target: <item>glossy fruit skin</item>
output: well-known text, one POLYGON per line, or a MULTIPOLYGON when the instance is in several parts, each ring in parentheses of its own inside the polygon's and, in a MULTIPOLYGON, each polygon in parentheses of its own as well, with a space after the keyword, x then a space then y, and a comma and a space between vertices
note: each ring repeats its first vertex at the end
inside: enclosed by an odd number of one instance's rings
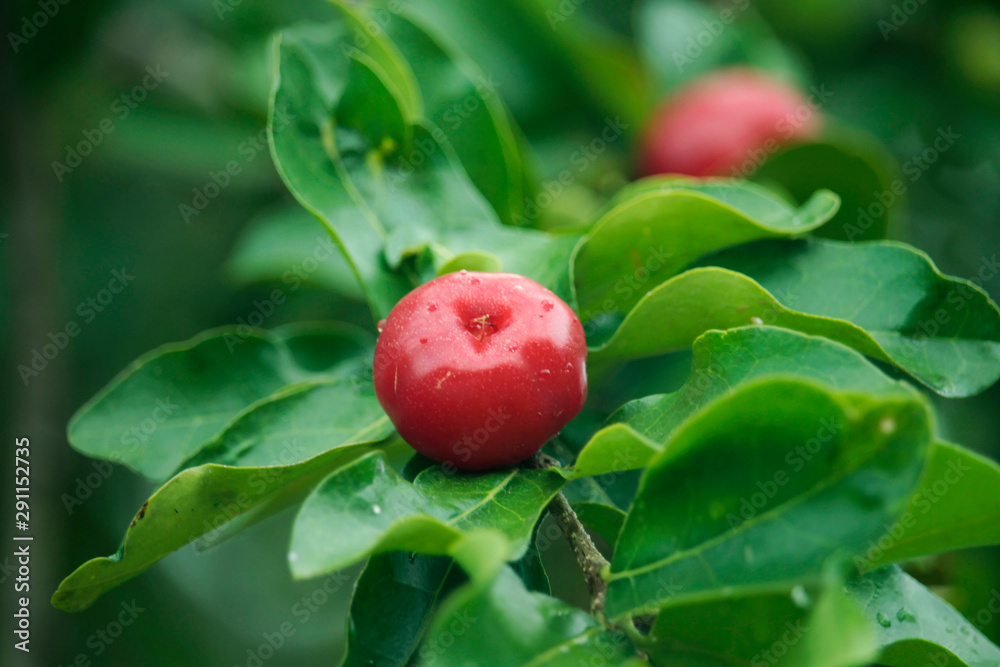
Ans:
POLYGON ((374 385, 377 398, 402 437, 419 452, 432 459, 462 470, 481 470, 516 464, 531 456, 578 414, 587 396, 585 335, 579 319, 565 302, 536 282, 517 274, 464 272, 443 275, 409 293, 393 309, 382 326, 375 350, 374 385))
POLYGON ((701 78, 682 89, 655 112, 641 137, 637 168, 642 176, 673 173, 701 177, 721 176, 746 178, 769 156, 788 143, 815 137, 821 128, 821 117, 808 99, 797 89, 752 69, 737 67, 719 71, 701 78))

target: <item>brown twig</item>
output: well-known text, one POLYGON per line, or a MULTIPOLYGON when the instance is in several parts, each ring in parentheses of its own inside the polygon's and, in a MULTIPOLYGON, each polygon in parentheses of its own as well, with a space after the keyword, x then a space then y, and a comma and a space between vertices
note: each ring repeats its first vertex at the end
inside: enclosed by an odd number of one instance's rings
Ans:
MULTIPOLYGON (((599 551, 577 515, 562 492, 559 492, 548 505, 548 509, 559 524, 575 555, 591 594, 591 610, 594 615, 603 616, 605 598, 607 583, 601 573, 610 565, 599 551)), ((559 465, 558 461, 549 456, 539 453, 528 462, 531 467, 543 469, 559 465)))

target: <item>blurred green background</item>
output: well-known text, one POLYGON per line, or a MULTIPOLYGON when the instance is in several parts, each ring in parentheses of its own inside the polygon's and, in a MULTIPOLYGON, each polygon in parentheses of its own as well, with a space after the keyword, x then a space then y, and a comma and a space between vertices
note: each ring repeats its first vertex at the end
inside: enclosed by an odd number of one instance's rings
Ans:
MULTIPOLYGON (((284 559, 291 518, 287 512, 201 555, 186 547, 75 616, 55 611, 47 601, 61 579, 85 559, 111 553, 153 485, 121 468, 100 469, 68 447, 64 427, 74 411, 132 360, 159 344, 188 338, 205 329, 244 321, 276 285, 284 285, 290 300, 266 317, 264 327, 304 319, 339 318, 373 328, 366 305, 312 283, 291 290, 276 264, 273 281, 252 280, 228 259, 255 218, 291 204, 261 140, 266 118, 271 31, 302 20, 330 20, 333 12, 320 0, 178 0, 169 4, 143 0, 4 1, 0 79, 4 162, 0 168, 0 258, 0 323, 4 367, 2 413, 5 449, 22 435, 32 438, 33 653, 14 655, 4 612, 3 665, 247 665, 255 649, 286 620, 301 619, 302 602, 321 582, 291 582, 284 559), (72 322, 80 329, 43 371, 25 381, 16 369, 72 322), (242 168, 196 216, 184 212, 233 159, 242 168), (104 640, 126 603, 143 610, 120 637, 104 640), (94 146, 77 164, 66 148, 85 140, 94 146), (133 277, 118 294, 107 290, 116 271, 133 277)), ((594 0, 417 0, 410 3, 473 56, 491 77, 532 145, 540 178, 557 173, 615 112, 643 114, 616 95, 617 82, 595 75, 615 68, 592 60, 591 42, 603 44, 602 55, 635 46, 652 74, 647 96, 653 101, 685 77, 721 62, 749 60, 832 92, 822 113, 877 136, 901 167, 923 152, 945 127, 960 135, 954 145, 907 184, 907 202, 892 235, 928 252, 944 272, 970 279, 995 262, 1000 246, 1000 13, 996 4, 875 0, 723 0, 713 3, 594 0), (725 10, 738 17, 683 72, 670 69, 670 52, 656 54, 656 44, 688 44, 725 10)), ((974 549, 920 564, 922 576, 962 611, 973 615, 1000 586, 1000 551, 974 549)), ((341 651, 348 586, 316 609, 266 665, 336 664, 341 651)), ((937 401, 943 435, 999 459, 1000 388, 963 401, 937 401)), ((630 177, 630 146, 623 140, 595 160, 567 201, 597 201, 630 177)), ((669 359, 644 385, 663 392, 680 379, 669 359)), ((12 593, 9 548, 0 555, 4 610, 12 593)), ((626 367, 617 384, 633 393, 637 384, 626 367)), ((982 287, 1000 300, 995 270, 982 287)), ((3 455, 1 465, 7 490, 13 457, 3 455)), ((0 501, 4 518, 13 514, 9 492, 0 501)), ((1000 641, 1000 621, 982 631, 1000 641)))

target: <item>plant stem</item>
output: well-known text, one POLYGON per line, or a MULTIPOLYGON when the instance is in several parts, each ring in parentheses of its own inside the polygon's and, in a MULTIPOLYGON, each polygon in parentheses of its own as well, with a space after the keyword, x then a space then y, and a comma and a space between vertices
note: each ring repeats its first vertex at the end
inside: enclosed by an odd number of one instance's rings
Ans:
MULTIPOLYGON (((605 597, 607 584, 601 573, 610 564, 599 551, 577 515, 570 505, 564 494, 560 491, 548 505, 548 509, 559 524, 575 555, 591 594, 591 610, 593 614, 603 617, 605 597)), ((548 456, 540 453, 528 461, 531 466, 542 469, 557 466, 559 462, 548 456)))

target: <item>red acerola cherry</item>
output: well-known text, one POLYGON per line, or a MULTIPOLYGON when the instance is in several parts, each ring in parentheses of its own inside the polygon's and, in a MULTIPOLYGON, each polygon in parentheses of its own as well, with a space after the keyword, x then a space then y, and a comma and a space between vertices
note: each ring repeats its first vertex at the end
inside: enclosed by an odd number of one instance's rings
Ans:
POLYGON ((682 89, 653 115, 640 141, 639 168, 641 175, 674 173, 700 177, 719 176, 746 177, 782 146, 790 142, 815 137, 822 125, 815 106, 797 89, 754 70, 737 67, 707 75, 682 89))
POLYGON ((480 470, 519 463, 535 453, 581 410, 587 395, 585 334, 578 318, 565 302, 536 282, 517 274, 464 272, 444 275, 410 292, 391 311, 380 332, 375 350, 374 383, 377 398, 401 436, 417 451, 434 460, 466 470, 480 470))

